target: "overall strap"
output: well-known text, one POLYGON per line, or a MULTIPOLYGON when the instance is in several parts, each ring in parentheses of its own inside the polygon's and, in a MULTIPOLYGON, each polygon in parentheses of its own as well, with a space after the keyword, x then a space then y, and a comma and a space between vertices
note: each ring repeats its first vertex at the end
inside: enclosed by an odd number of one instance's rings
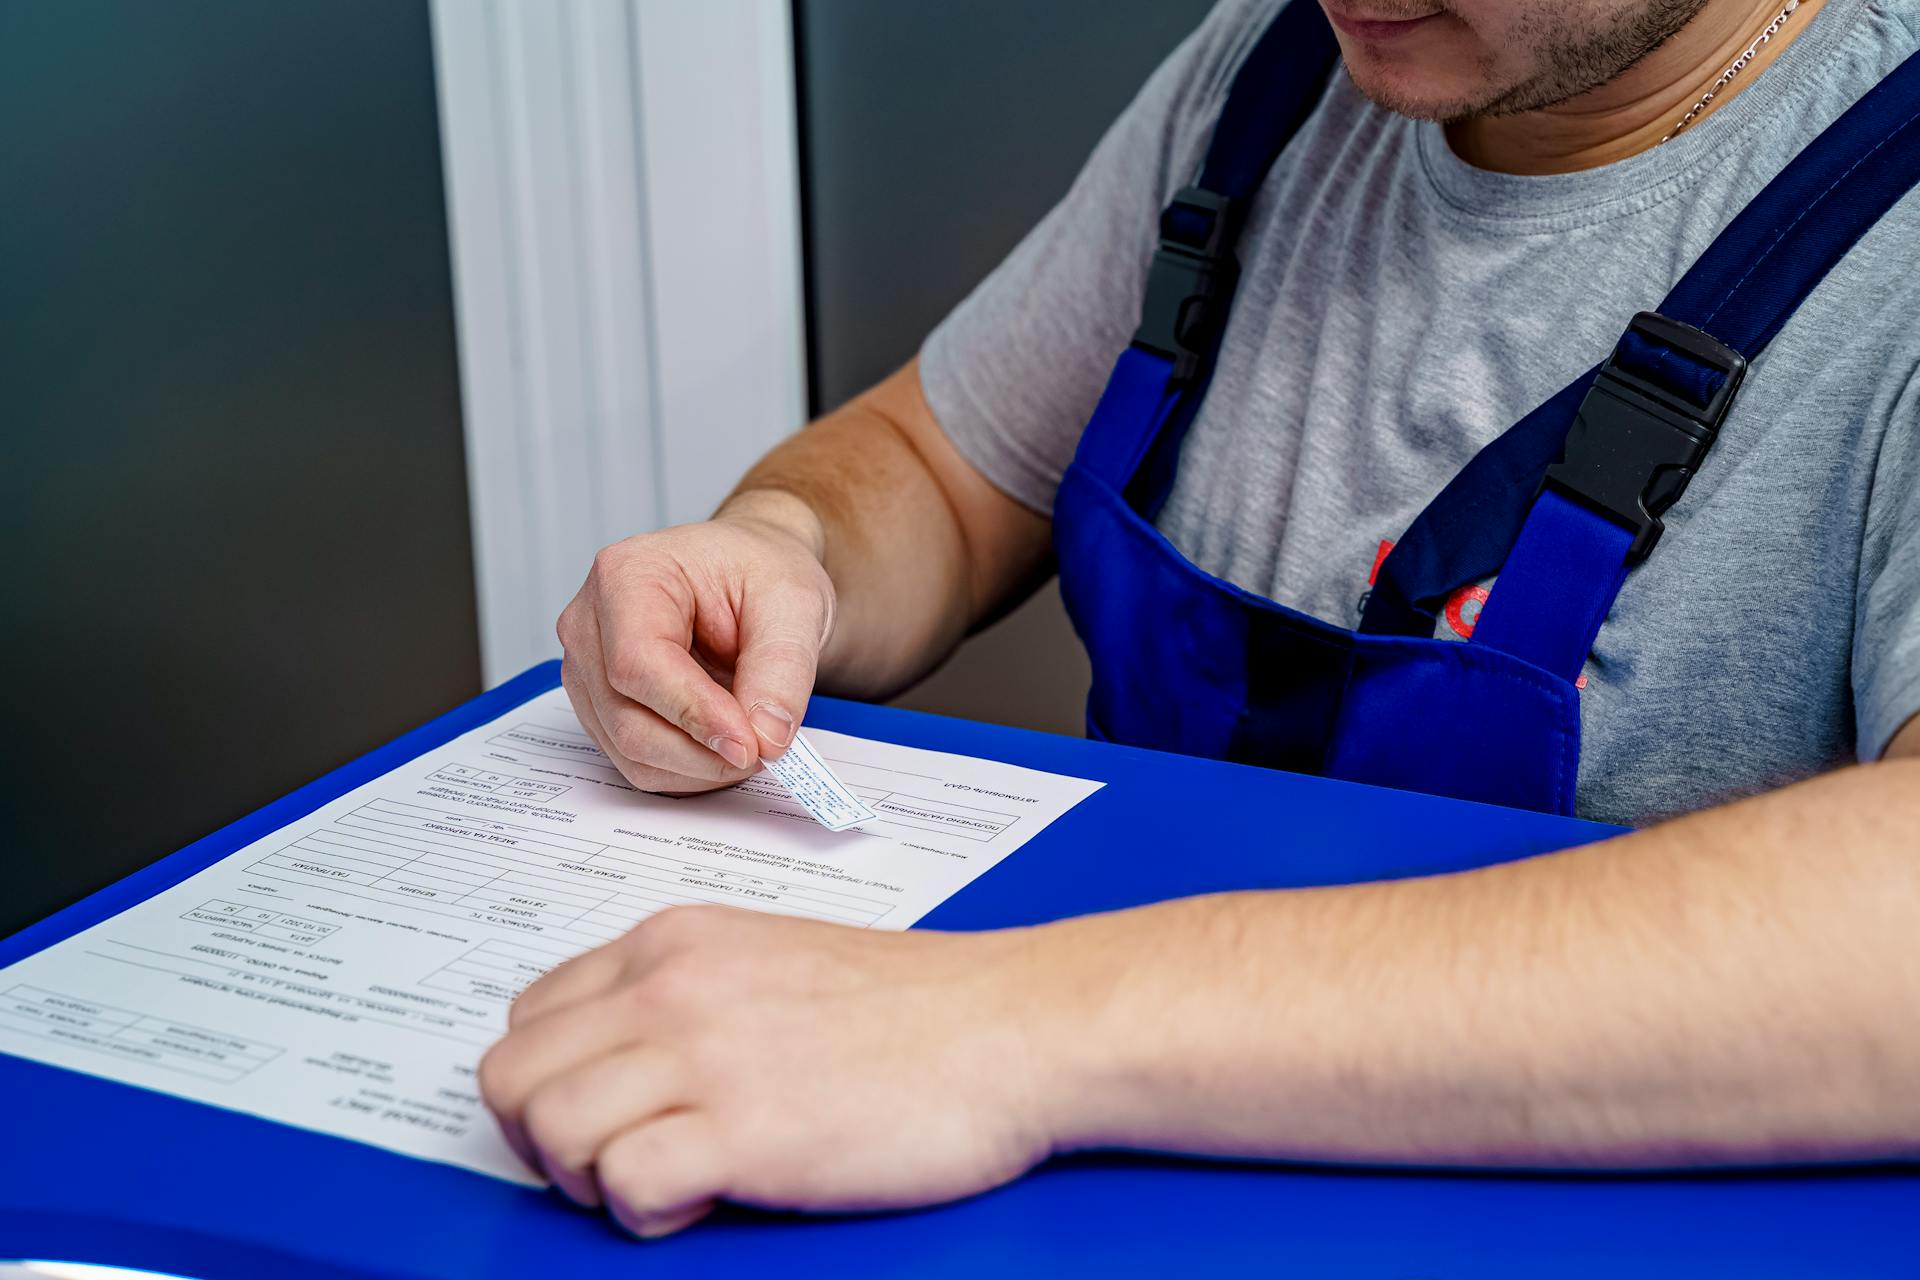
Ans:
POLYGON ((1678 498, 1710 446, 1745 371, 1828 272, 1889 209, 1920 181, 1920 54, 1914 55, 1858 101, 1787 165, 1702 254, 1654 312, 1637 317, 1605 364, 1582 375, 1479 453, 1417 519, 1382 564, 1363 618, 1362 631, 1429 636, 1436 609, 1455 588, 1499 571, 1501 578, 1475 626, 1474 639, 1530 659, 1571 679, 1577 674, 1629 568, 1649 552, 1662 531, 1660 517, 1678 498))
POLYGON ((1078 460, 1142 506, 1156 510, 1171 482, 1171 461, 1201 399, 1238 282, 1239 264, 1234 248, 1250 202, 1273 163, 1317 103, 1337 54, 1336 42, 1316 0, 1292 0, 1275 17, 1239 67, 1215 126, 1197 183, 1178 190, 1159 220, 1159 243, 1149 268, 1140 326, 1117 364, 1083 438, 1078 460), (1136 496, 1143 486, 1160 496, 1143 504, 1136 496))

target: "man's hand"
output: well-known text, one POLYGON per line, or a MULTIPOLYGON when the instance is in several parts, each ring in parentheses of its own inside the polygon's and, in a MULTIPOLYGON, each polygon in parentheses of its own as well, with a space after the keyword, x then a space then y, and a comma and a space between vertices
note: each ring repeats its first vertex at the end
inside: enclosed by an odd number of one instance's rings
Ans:
POLYGON ((560 966, 527 990, 512 1007, 509 1031, 480 1065, 481 1092, 517 1152, 582 1206, 604 1206, 628 1229, 644 1237, 668 1234, 702 1217, 718 1199, 782 1209, 858 1210, 919 1205, 967 1195, 1011 1180, 1050 1153, 1047 1086, 1031 1036, 1040 1025, 1028 931, 977 934, 881 933, 714 907, 682 907, 660 913, 621 939, 560 966))
POLYGON ((889 696, 930 670, 972 629, 1010 606, 1046 576, 1050 544, 1048 521, 1000 492, 953 447, 925 400, 914 361, 868 392, 785 440, 750 472, 712 520, 627 539, 604 549, 556 628, 565 652, 563 680, 582 724, 622 773, 644 791, 694 792, 739 782, 790 744, 818 677, 834 692, 867 698, 889 696))
POLYGON ((1004 1183, 1053 1151, 1113 1147, 1352 1163, 1631 1168, 1910 1158, 1920 1151, 1919 957, 1915 948, 1920 762, 1904 758, 1851 769, 1600 844, 1449 875, 1311 889, 1217 894, 993 934, 887 934, 710 907, 672 909, 541 979, 515 1004, 508 1033, 481 1064, 481 1090, 513 1146, 584 1204, 603 1203, 640 1234, 663 1234, 693 1222, 718 1198, 783 1209, 910 1207, 1004 1183))
POLYGON ((556 629, 564 651, 563 682, 581 723, 621 773, 642 790, 685 793, 730 785, 758 771, 760 758, 777 758, 792 740, 812 691, 819 655, 833 624, 834 587, 820 561, 818 523, 802 503, 769 493, 709 521, 629 538, 598 553, 585 583, 560 618, 556 629))

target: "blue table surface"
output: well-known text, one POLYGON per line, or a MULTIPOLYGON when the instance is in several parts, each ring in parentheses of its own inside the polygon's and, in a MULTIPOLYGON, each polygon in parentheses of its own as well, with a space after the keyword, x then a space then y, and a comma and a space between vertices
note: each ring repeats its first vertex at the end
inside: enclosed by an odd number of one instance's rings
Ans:
MULTIPOLYGON (((201 1277, 325 1277, 841 1275, 1168 1274, 1191 1269, 1355 1278, 1920 1275, 1913 1212, 1920 1207, 1920 1178, 1904 1166, 1746 1174, 1586 1177, 1349 1170, 1105 1155, 1056 1160, 1009 1187, 957 1204, 908 1213, 817 1220, 730 1210, 677 1238, 638 1245, 550 1194, 161 1094, 0 1055, 0 1255, 135 1265, 201 1277)), ((808 725, 1104 780, 1109 785, 929 916, 922 927, 969 929, 1019 924, 1213 890, 1344 882, 1438 872, 1581 844, 1612 833, 1592 824, 818 698, 808 725)), ((3 966, 141 900, 335 796, 558 683, 551 662, 0 944, 3 966)))

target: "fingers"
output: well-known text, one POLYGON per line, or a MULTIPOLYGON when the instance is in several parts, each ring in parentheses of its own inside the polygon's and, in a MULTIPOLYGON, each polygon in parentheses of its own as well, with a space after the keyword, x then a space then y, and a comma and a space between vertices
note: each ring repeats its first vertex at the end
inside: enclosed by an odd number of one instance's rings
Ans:
MULTIPOLYGON (((585 681, 584 688, 615 757, 650 769, 704 782, 736 780, 757 768, 757 758, 745 741, 724 735, 713 736, 704 747, 652 709, 622 694, 603 676, 585 681)), ((581 665, 604 674, 604 622, 582 628, 580 637, 581 665)), ((676 649, 679 658, 691 661, 691 653, 676 649)), ((702 669, 699 676, 709 684, 715 683, 702 669)))
POLYGON ((673 794, 699 792, 746 775, 712 754, 701 750, 674 727, 608 689, 597 665, 598 643, 589 645, 576 634, 563 658, 562 681, 579 722, 612 765, 635 786, 646 791, 673 794), (644 757, 661 755, 630 726, 623 742, 617 739, 602 720, 601 704, 623 704, 633 715, 647 717, 655 734, 668 743, 680 761, 692 761, 686 766, 699 772, 676 772, 647 763, 644 757), (594 690, 606 690, 601 697, 594 690))
POLYGON ((646 973, 674 955, 683 953, 694 943, 714 936, 713 929, 731 919, 735 909, 716 905, 682 905, 665 908, 644 919, 620 939, 562 962, 527 987, 509 1008, 508 1026, 515 1031, 538 1019, 613 992, 624 978, 646 973))
POLYGON ((516 1151, 531 1162, 525 1141, 525 1107, 535 1090, 552 1078, 593 1059, 639 1041, 640 1021, 631 1011, 606 998, 586 1000, 548 1014, 535 1026, 511 1030, 484 1055, 477 1074, 481 1095, 516 1151))
MULTIPOLYGON (((607 685, 616 693, 649 710, 686 735, 691 743, 737 770, 749 770, 756 760, 753 735, 741 706, 703 669, 690 652, 694 607, 691 599, 679 599, 669 586, 649 577, 633 581, 601 582, 597 615, 601 658, 607 685)), ((666 761, 647 760, 648 764, 668 765, 666 761)))
POLYGON ((679 1109, 624 1130, 601 1148, 595 1166, 600 1192, 612 1216, 634 1235, 651 1238, 677 1231, 705 1216, 726 1190, 724 1155, 712 1124, 702 1112, 679 1109))
POLYGON ((599 1154, 608 1143, 624 1131, 684 1103, 676 1060, 654 1047, 635 1045, 595 1059, 556 1076, 536 1088, 525 1106, 525 1133, 539 1166, 567 1196, 584 1207, 599 1207, 602 1202, 594 1171, 599 1154))
POLYGON ((570 959, 550 970, 520 993, 509 1008, 508 1023, 510 1029, 515 1029, 534 1019, 606 993, 627 970, 627 952, 616 945, 607 945, 570 959))
POLYGON ((561 682, 579 722, 600 750, 622 774, 633 780, 625 765, 610 747, 604 729, 601 725, 576 657, 572 652, 563 651, 561 682))
POLYGON ((741 640, 733 684, 733 696, 745 711, 756 736, 757 755, 767 759, 778 758, 793 740, 816 678, 818 658, 830 624, 824 599, 803 589, 784 590, 764 589, 741 602, 741 640))

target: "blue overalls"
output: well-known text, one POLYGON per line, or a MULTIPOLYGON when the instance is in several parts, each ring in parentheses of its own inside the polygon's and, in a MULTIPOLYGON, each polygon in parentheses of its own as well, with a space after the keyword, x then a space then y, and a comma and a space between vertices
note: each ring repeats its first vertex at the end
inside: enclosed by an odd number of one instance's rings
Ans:
POLYGON ((1801 152, 1700 256, 1655 312, 1635 316, 1609 358, 1545 402, 1475 456, 1415 520, 1380 565, 1357 631, 1347 631, 1244 590, 1193 566, 1153 525, 1172 485, 1182 439, 1203 395, 1239 271, 1232 247, 1246 208, 1278 153, 1318 102, 1338 49, 1315 0, 1295 0, 1277 16, 1238 72, 1195 185, 1181 190, 1163 213, 1138 334, 1119 358, 1055 499, 1054 532, 1064 598, 1094 667, 1087 717, 1089 735, 1123 743, 1562 814, 1573 812, 1580 732, 1577 677, 1628 571, 1654 548, 1667 511, 1705 458, 1747 368, 1827 271, 1920 176, 1920 54, 1907 61, 1801 152), (1498 572, 1498 578, 1467 643, 1434 639, 1435 611, 1455 589, 1498 572), (1419 732, 1417 720, 1450 725, 1448 733, 1419 732))

